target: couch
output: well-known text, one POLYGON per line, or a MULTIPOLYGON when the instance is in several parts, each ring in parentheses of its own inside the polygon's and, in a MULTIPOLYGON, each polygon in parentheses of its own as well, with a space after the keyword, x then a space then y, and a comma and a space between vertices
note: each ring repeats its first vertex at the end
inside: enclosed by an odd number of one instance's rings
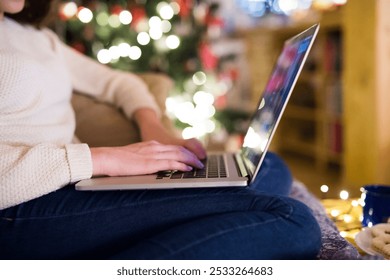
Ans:
MULTIPOLYGON (((101 103, 91 98, 78 93, 73 93, 72 102, 76 116, 76 135, 81 142, 88 143, 91 147, 102 146, 118 146, 136 142, 140 139, 137 127, 133 122, 127 120, 121 112, 116 108, 110 105, 101 103)), ((335 225, 329 218, 319 200, 309 192, 305 185, 298 180, 294 180, 291 197, 301 201, 311 208, 321 228, 322 234, 322 246, 317 259, 360 259, 359 252, 348 241, 341 237, 335 225)), ((168 77, 162 74, 151 73, 139 74, 139 77, 145 81, 163 112, 165 111, 165 101, 173 85, 173 81, 168 77)), ((174 133, 176 132, 170 119, 164 115, 163 121, 167 128, 174 133)))

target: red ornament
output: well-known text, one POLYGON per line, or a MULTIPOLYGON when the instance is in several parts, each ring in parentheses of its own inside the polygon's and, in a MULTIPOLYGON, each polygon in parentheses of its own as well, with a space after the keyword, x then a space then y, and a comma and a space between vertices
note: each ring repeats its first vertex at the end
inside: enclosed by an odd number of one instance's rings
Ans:
POLYGON ((140 6, 136 6, 132 8, 131 7, 130 11, 132 15, 132 20, 131 24, 132 26, 136 26, 137 25, 139 21, 143 20, 146 16, 146 13, 144 8, 140 6))
POLYGON ((193 7, 193 0, 177 0, 178 5, 179 3, 180 10, 179 14, 180 16, 185 18, 189 17, 190 14, 193 7))
POLYGON ((218 64, 218 59, 212 51, 210 47, 206 42, 202 42, 199 47, 199 54, 202 65, 204 70, 215 70, 218 64))
POLYGON ((216 109, 221 109, 226 108, 228 103, 227 102, 227 98, 226 94, 225 94, 218 96, 215 100, 214 105, 216 109))
POLYGON ((123 7, 119 5, 113 5, 110 10, 111 10, 111 13, 115 15, 119 15, 123 10, 123 7))
POLYGON ((222 19, 216 15, 215 11, 213 9, 209 8, 206 14, 205 19, 205 24, 208 26, 214 26, 223 27, 224 23, 222 19))

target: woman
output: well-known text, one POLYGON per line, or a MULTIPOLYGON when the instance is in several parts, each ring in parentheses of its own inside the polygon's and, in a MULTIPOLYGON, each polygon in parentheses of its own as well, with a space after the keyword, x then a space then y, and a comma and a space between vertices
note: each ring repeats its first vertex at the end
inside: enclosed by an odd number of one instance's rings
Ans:
POLYGON ((160 113, 146 86, 135 75, 112 70, 74 51, 63 44, 55 34, 42 26, 50 9, 50 1, 0 0, 0 152, 1 156, 0 167, 0 259, 107 259, 298 259, 315 258, 320 246, 320 229, 306 206, 287 197, 291 186, 291 176, 285 164, 275 155, 270 153, 266 158, 257 182, 247 190, 238 188, 115 192, 76 192, 73 184, 79 180, 101 175, 109 176, 147 174, 162 170, 189 170, 202 167, 201 159, 206 157, 205 150, 196 139, 184 140, 173 137, 164 129, 159 119, 160 113), (74 140, 74 115, 69 101, 73 89, 122 107, 126 115, 138 124, 143 142, 121 147, 91 148, 74 140))

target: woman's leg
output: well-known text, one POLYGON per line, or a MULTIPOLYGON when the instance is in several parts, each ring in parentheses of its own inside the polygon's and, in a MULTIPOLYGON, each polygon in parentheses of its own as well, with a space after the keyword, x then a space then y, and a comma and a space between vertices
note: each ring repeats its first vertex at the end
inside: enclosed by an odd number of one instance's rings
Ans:
POLYGON ((260 192, 271 194, 284 196, 288 196, 291 190, 293 178, 291 173, 288 167, 284 161, 278 156, 274 153, 268 152, 265 157, 258 175, 255 182, 251 187, 252 188, 260 192))
POLYGON ((0 259, 89 259, 112 258, 139 259, 207 259, 211 258, 224 259, 293 259, 314 258, 319 250, 320 242, 320 232, 317 224, 307 207, 296 201, 285 197, 272 196, 256 191, 264 184, 260 183, 253 188, 236 188, 114 192, 78 192, 71 186, 45 196, 6 210, 0 211, 0 259))

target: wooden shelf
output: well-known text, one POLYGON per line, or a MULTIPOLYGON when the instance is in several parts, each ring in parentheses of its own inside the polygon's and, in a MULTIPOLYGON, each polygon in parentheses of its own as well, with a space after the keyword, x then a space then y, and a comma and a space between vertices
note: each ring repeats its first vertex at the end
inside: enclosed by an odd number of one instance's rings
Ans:
POLYGON ((315 121, 318 114, 318 112, 316 109, 307 107, 298 106, 293 104, 289 104, 286 108, 284 115, 285 118, 292 118, 305 120, 310 121, 315 121))
MULTIPOLYGON (((298 91, 294 92, 273 142, 274 148, 294 150, 298 155, 309 155, 320 166, 327 166, 327 162, 340 164, 340 178, 344 185, 357 190, 366 183, 390 184, 390 130, 385 128, 390 127, 389 93, 390 81, 388 76, 390 61, 389 51, 390 47, 390 18, 388 14, 390 7, 390 1, 371 1, 349 0, 343 9, 330 12, 323 15, 320 21, 321 26, 319 35, 308 59, 309 69, 304 69, 297 85, 310 84, 315 88, 314 92, 305 94, 305 98, 311 95, 313 100, 307 99, 300 103, 298 91), (297 142, 287 142, 287 133, 291 135, 294 128, 299 137, 300 129, 295 123, 310 122, 313 126, 314 141, 305 144, 297 142), (327 68, 329 52, 325 48, 329 36, 339 37, 341 49, 337 50, 341 60, 336 72, 327 68), (332 148, 331 137, 336 137, 340 143, 332 148), (334 108, 327 105, 332 104, 332 100, 339 102, 334 108), (328 85, 337 84, 338 92, 333 89, 328 85), (336 135, 332 134, 329 129, 333 124, 336 135)), ((271 71, 274 61, 284 39, 298 31, 302 26, 295 28, 284 28, 280 30, 261 28, 242 34, 247 43, 247 50, 251 79, 251 85, 253 100, 257 100, 259 91, 261 92, 271 71)))
MULTIPOLYGON (((336 164, 342 166, 343 162, 342 142, 344 122, 342 112, 342 72, 342 29, 342 9, 323 14, 320 23, 320 31, 305 65, 295 87, 290 100, 275 136, 273 146, 274 150, 293 152, 295 154, 312 158, 318 167, 325 168, 330 164, 336 164)), ((252 30, 245 35, 248 47, 249 61, 253 77, 268 77, 272 69, 273 62, 269 62, 269 57, 276 58, 285 40, 303 30, 306 26, 296 26, 277 29, 260 28, 256 30, 252 30), (264 61, 260 71, 257 63, 250 64, 255 61, 264 61)), ((253 78, 253 92, 260 88, 259 79, 253 78)), ((259 96, 253 95, 253 101, 259 96)))

